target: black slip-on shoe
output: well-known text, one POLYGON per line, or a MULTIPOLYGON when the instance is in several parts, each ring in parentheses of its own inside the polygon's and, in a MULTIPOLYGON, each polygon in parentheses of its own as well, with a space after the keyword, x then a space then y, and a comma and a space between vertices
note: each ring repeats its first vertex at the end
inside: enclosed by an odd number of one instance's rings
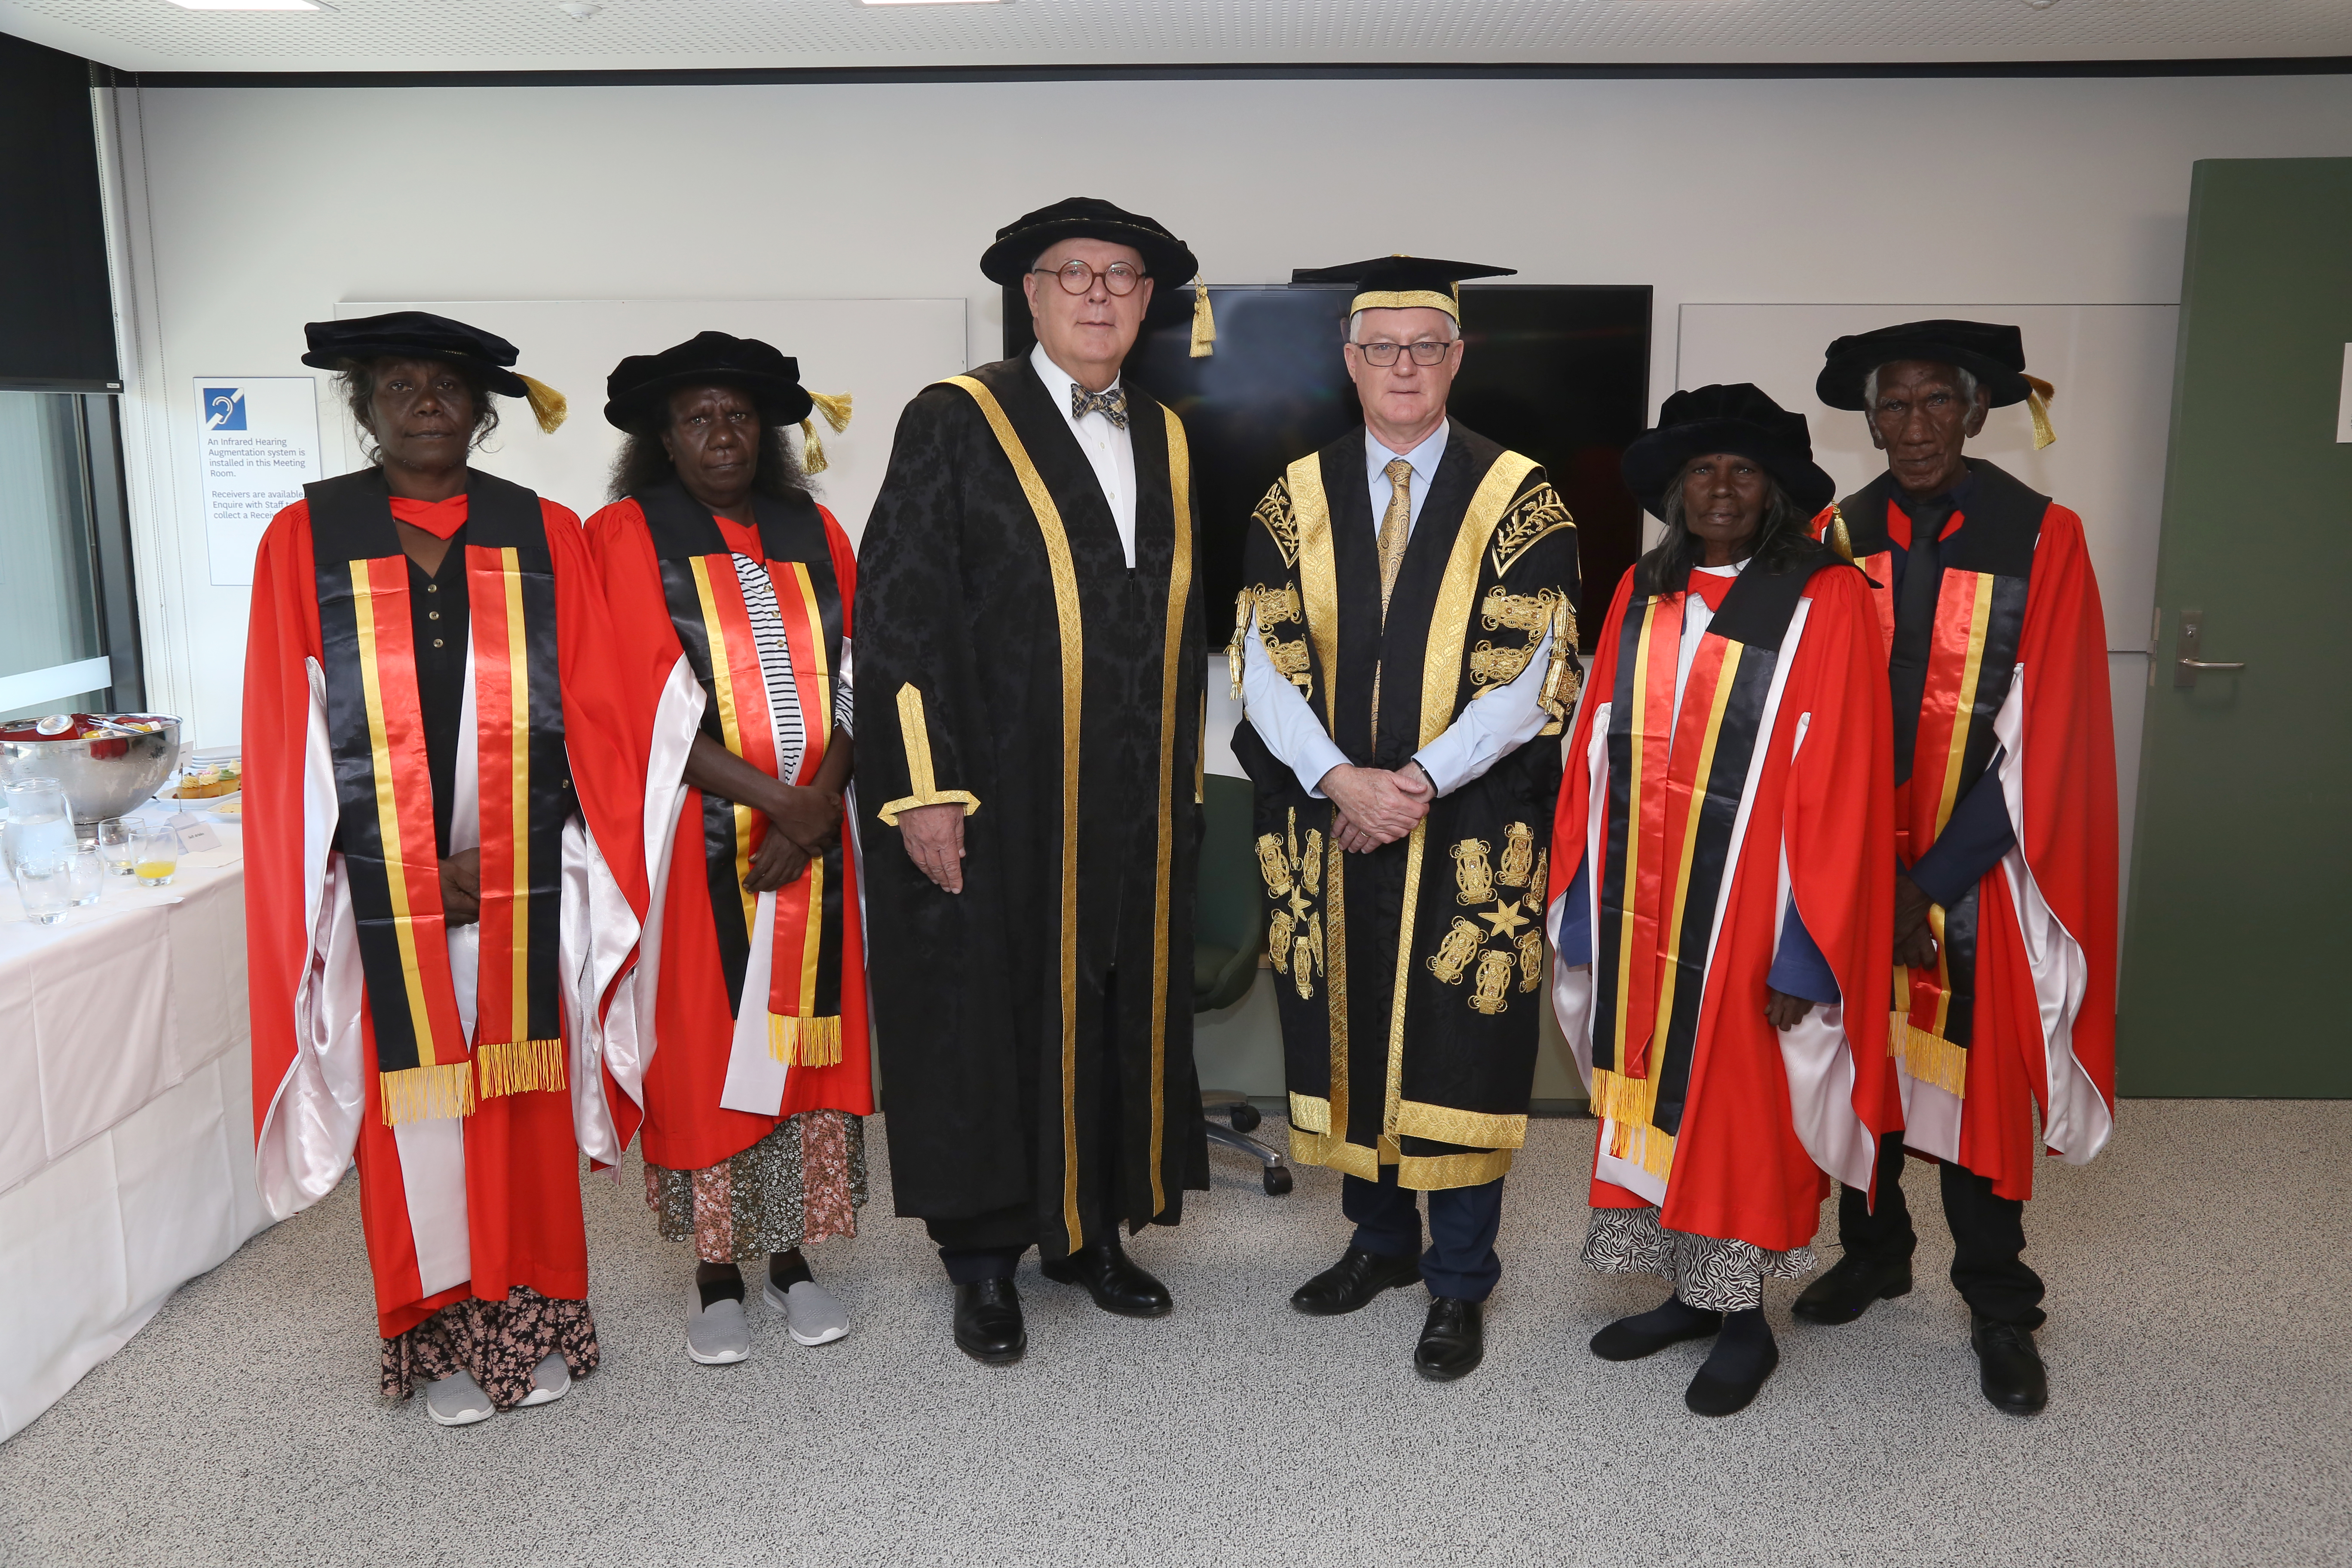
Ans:
POLYGON ((1693 1413, 1705 1416, 1723 1416, 1737 1413, 1750 1405, 1779 1363, 1777 1345, 1767 1341, 1760 1362, 1741 1376, 1727 1376, 1718 1367, 1715 1355, 1703 1364, 1685 1391, 1685 1405, 1693 1413))
POLYGON ((1676 1343, 1713 1336, 1720 1331, 1724 1318, 1720 1312, 1683 1306, 1678 1300, 1671 1300, 1664 1307, 1615 1321, 1594 1334, 1589 1347, 1598 1358, 1613 1362, 1626 1362, 1644 1358, 1676 1343))

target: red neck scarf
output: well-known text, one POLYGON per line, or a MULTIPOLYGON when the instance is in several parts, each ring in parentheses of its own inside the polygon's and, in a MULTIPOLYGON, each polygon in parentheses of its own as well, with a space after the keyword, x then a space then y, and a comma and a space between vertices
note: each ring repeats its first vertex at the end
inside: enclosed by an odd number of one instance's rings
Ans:
POLYGON ((461 492, 444 500, 429 501, 396 497, 390 498, 391 511, 395 519, 425 530, 441 541, 447 542, 467 520, 467 496, 461 492))

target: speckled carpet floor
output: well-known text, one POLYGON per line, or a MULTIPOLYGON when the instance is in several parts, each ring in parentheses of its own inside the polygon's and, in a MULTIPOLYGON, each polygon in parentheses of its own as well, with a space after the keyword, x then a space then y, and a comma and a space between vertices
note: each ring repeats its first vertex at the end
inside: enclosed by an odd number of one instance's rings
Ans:
POLYGON ((815 1268, 855 1314, 849 1339, 804 1351, 757 1304, 752 1361, 702 1368, 684 1357, 680 1303, 690 1258, 655 1239, 637 1171, 586 1189, 604 1367, 559 1404, 450 1433, 373 1399, 375 1338, 352 1186, 268 1233, 170 1301, 145 1331, 0 1451, 0 1560, 12 1564, 670 1563, 1389 1563, 2212 1565, 2352 1562, 2352 1103, 2127 1102, 2115 1146, 2087 1170, 2043 1164, 2027 1253, 2050 1281, 2052 1408, 2030 1422, 2000 1416, 1979 1398, 1931 1181, 1916 1167, 1906 1185, 1925 1225, 1916 1291, 1838 1330, 1790 1322, 1791 1284, 1769 1287, 1783 1364, 1748 1413, 1716 1422, 1689 1415, 1679 1397, 1705 1347, 1611 1366, 1584 1349, 1595 1327, 1660 1299, 1653 1284, 1592 1276, 1578 1263, 1591 1121, 1538 1121, 1509 1186, 1486 1366, 1459 1385, 1423 1384, 1406 1366, 1424 1299, 1399 1290, 1349 1318, 1309 1321, 1286 1310, 1286 1294, 1345 1245, 1334 1174, 1305 1170, 1292 1196, 1269 1200, 1239 1158, 1213 1152, 1216 1188, 1191 1199, 1186 1225, 1132 1244, 1175 1292, 1176 1314, 1144 1324, 1113 1318, 1024 1267, 1031 1352, 1013 1369, 982 1369, 951 1347, 948 1290, 918 1223, 892 1219, 880 1126, 865 1235, 814 1249, 815 1268))

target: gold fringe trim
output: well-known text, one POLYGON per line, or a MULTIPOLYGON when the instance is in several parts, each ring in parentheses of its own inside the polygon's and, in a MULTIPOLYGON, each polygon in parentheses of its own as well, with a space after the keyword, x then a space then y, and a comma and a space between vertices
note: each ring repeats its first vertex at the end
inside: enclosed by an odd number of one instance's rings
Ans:
POLYGON ((1633 1079, 1610 1069, 1594 1068, 1590 1109, 1593 1116, 1612 1123, 1611 1156, 1635 1163, 1663 1180, 1670 1176, 1676 1139, 1653 1124, 1657 1086, 1654 1079, 1633 1079))
POLYGON ((1190 348, 1190 358, 1212 357, 1217 334, 1208 289, 1203 279, 1197 274, 1193 283, 1195 298, 1190 348))
POLYGON ((2048 403, 2054 398, 2054 387, 2048 382, 2029 375, 2023 377, 2029 388, 2027 402, 2035 434, 2035 448, 2039 450, 2053 444, 2056 438, 2048 416, 2048 403))
POLYGON ((487 1099, 519 1093, 564 1089, 567 1086, 564 1043, 560 1037, 513 1042, 488 1042, 478 1045, 474 1058, 478 1066, 481 1097, 487 1099))
POLYGON ((472 1113, 476 1106, 471 1062, 462 1060, 453 1063, 401 1069, 379 1074, 378 1089, 383 1124, 389 1128, 418 1121, 463 1117, 472 1113))
POLYGON ((1915 1080, 1930 1084, 1964 1099, 1968 1064, 1968 1048, 1913 1025, 1905 1012, 1891 1014, 1888 1054, 1900 1061, 1903 1070, 1915 1080))
POLYGON ((769 1046, 772 1058, 791 1067, 819 1068, 837 1066, 844 1058, 840 1016, 771 1016, 769 1019, 769 1046))
POLYGON ((526 400, 542 434, 552 434, 562 425, 568 415, 568 399, 562 393, 530 376, 519 374, 526 388, 526 400))

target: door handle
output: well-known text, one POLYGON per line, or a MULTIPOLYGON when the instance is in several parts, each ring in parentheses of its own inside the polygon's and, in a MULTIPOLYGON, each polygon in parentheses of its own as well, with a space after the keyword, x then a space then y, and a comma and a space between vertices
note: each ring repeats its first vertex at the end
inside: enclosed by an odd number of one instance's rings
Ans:
POLYGON ((2211 661, 2196 657, 2201 652, 2202 609, 2184 609, 2180 612, 2173 684, 2176 689, 2190 689, 2197 687, 2199 671, 2233 672, 2246 669, 2245 661, 2211 661))

